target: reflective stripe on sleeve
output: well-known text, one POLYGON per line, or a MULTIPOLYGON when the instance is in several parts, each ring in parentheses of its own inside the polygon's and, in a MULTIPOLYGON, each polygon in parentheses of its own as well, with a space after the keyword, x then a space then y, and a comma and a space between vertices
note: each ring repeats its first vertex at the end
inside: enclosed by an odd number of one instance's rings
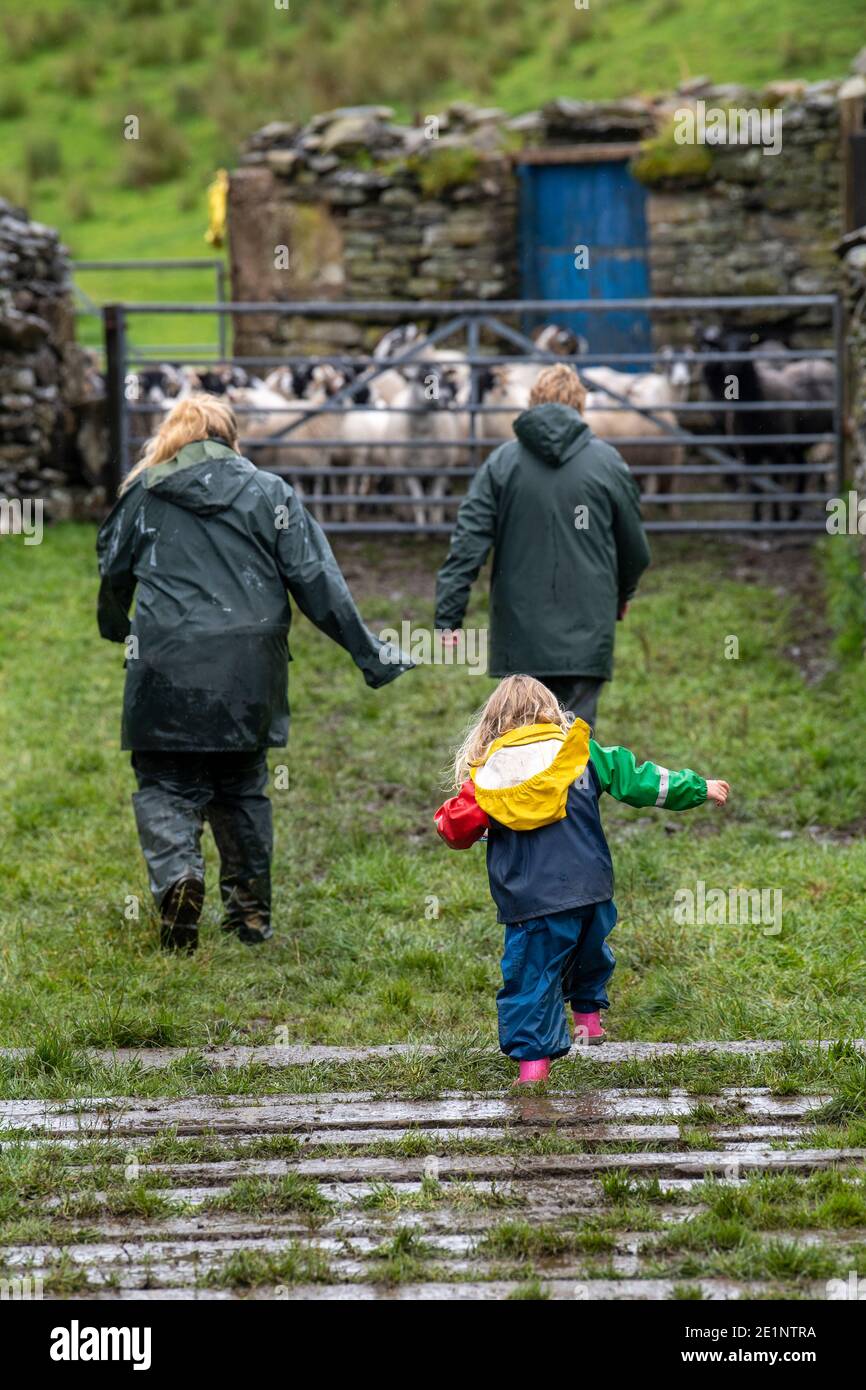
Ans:
POLYGON ((665 804, 669 786, 669 770, 660 766, 659 770, 660 776, 660 781, 658 794, 655 805, 660 807, 665 804))

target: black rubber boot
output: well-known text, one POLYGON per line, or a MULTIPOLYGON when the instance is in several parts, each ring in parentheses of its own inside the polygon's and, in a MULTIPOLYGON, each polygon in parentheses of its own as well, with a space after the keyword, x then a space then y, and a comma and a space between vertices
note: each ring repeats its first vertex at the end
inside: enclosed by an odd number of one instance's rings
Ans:
POLYGON ((226 920, 222 925, 222 930, 227 933, 234 933, 244 944, 255 945, 261 944, 273 937, 273 930, 268 919, 252 913, 248 918, 240 921, 226 920))
POLYGON ((161 903, 161 945, 164 950, 182 951, 191 954, 198 948, 198 922, 203 908, 205 888, 202 881, 194 877, 185 877, 178 880, 167 892, 161 903))

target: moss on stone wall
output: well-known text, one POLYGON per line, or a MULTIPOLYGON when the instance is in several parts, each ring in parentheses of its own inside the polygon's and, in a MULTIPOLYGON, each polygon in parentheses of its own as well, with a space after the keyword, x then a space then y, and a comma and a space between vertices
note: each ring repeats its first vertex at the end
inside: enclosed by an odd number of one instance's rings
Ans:
POLYGON ((406 162, 409 170, 416 178, 425 197, 436 198, 451 190, 474 182, 478 177, 481 158, 476 150, 468 146, 433 146, 430 151, 413 155, 406 162))
POLYGON ((638 180, 649 187, 683 187, 698 186, 711 181, 714 175, 714 163, 712 150, 704 144, 681 144, 676 141, 673 121, 656 136, 641 143, 639 151, 630 162, 631 171, 638 180))

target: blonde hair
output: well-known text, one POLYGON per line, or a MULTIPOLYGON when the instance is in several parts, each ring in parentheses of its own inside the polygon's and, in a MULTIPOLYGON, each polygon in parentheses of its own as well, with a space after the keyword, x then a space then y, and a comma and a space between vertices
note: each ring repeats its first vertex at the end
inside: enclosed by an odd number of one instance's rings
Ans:
POLYGON ((530 392, 529 403, 530 408, 547 403, 560 403, 582 412, 586 399, 586 391, 575 371, 568 365, 561 363, 545 367, 539 374, 530 392))
POLYGON ((239 453, 238 427, 235 415, 230 405, 214 395, 206 393, 195 393, 176 402, 166 416, 156 434, 147 441, 141 457, 121 484, 121 494, 146 469, 173 458, 187 444, 215 437, 239 453))
POLYGON ((514 729, 537 723, 555 724, 565 733, 575 717, 562 709, 553 693, 539 680, 525 675, 515 675, 504 678, 474 717, 472 723, 455 755, 453 774, 455 787, 461 787, 472 768, 481 765, 491 744, 502 735, 514 729))

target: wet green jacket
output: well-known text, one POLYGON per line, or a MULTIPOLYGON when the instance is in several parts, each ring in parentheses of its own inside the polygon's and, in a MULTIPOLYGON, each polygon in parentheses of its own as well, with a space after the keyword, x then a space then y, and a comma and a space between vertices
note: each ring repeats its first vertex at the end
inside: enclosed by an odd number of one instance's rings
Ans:
POLYGON ((317 627, 347 650, 371 687, 383 685, 407 668, 395 661, 380 661, 381 642, 365 627, 324 534, 284 480, 256 468, 222 443, 210 440, 185 446, 175 459, 145 470, 121 497, 100 529, 97 545, 101 583, 97 605, 101 636, 128 645, 121 746, 135 750, 238 751, 286 744, 289 722, 287 691, 291 610, 288 595, 317 627), (128 614, 134 594, 137 600, 131 622, 128 614))
POLYGON ((461 627, 471 586, 492 547, 493 555, 490 595, 490 674, 572 675, 611 678, 615 625, 621 606, 631 598, 650 557, 639 509, 639 488, 616 449, 594 436, 577 411, 551 402, 523 412, 514 423, 515 441, 500 446, 479 469, 460 508, 450 548, 437 580, 436 627, 461 627))

